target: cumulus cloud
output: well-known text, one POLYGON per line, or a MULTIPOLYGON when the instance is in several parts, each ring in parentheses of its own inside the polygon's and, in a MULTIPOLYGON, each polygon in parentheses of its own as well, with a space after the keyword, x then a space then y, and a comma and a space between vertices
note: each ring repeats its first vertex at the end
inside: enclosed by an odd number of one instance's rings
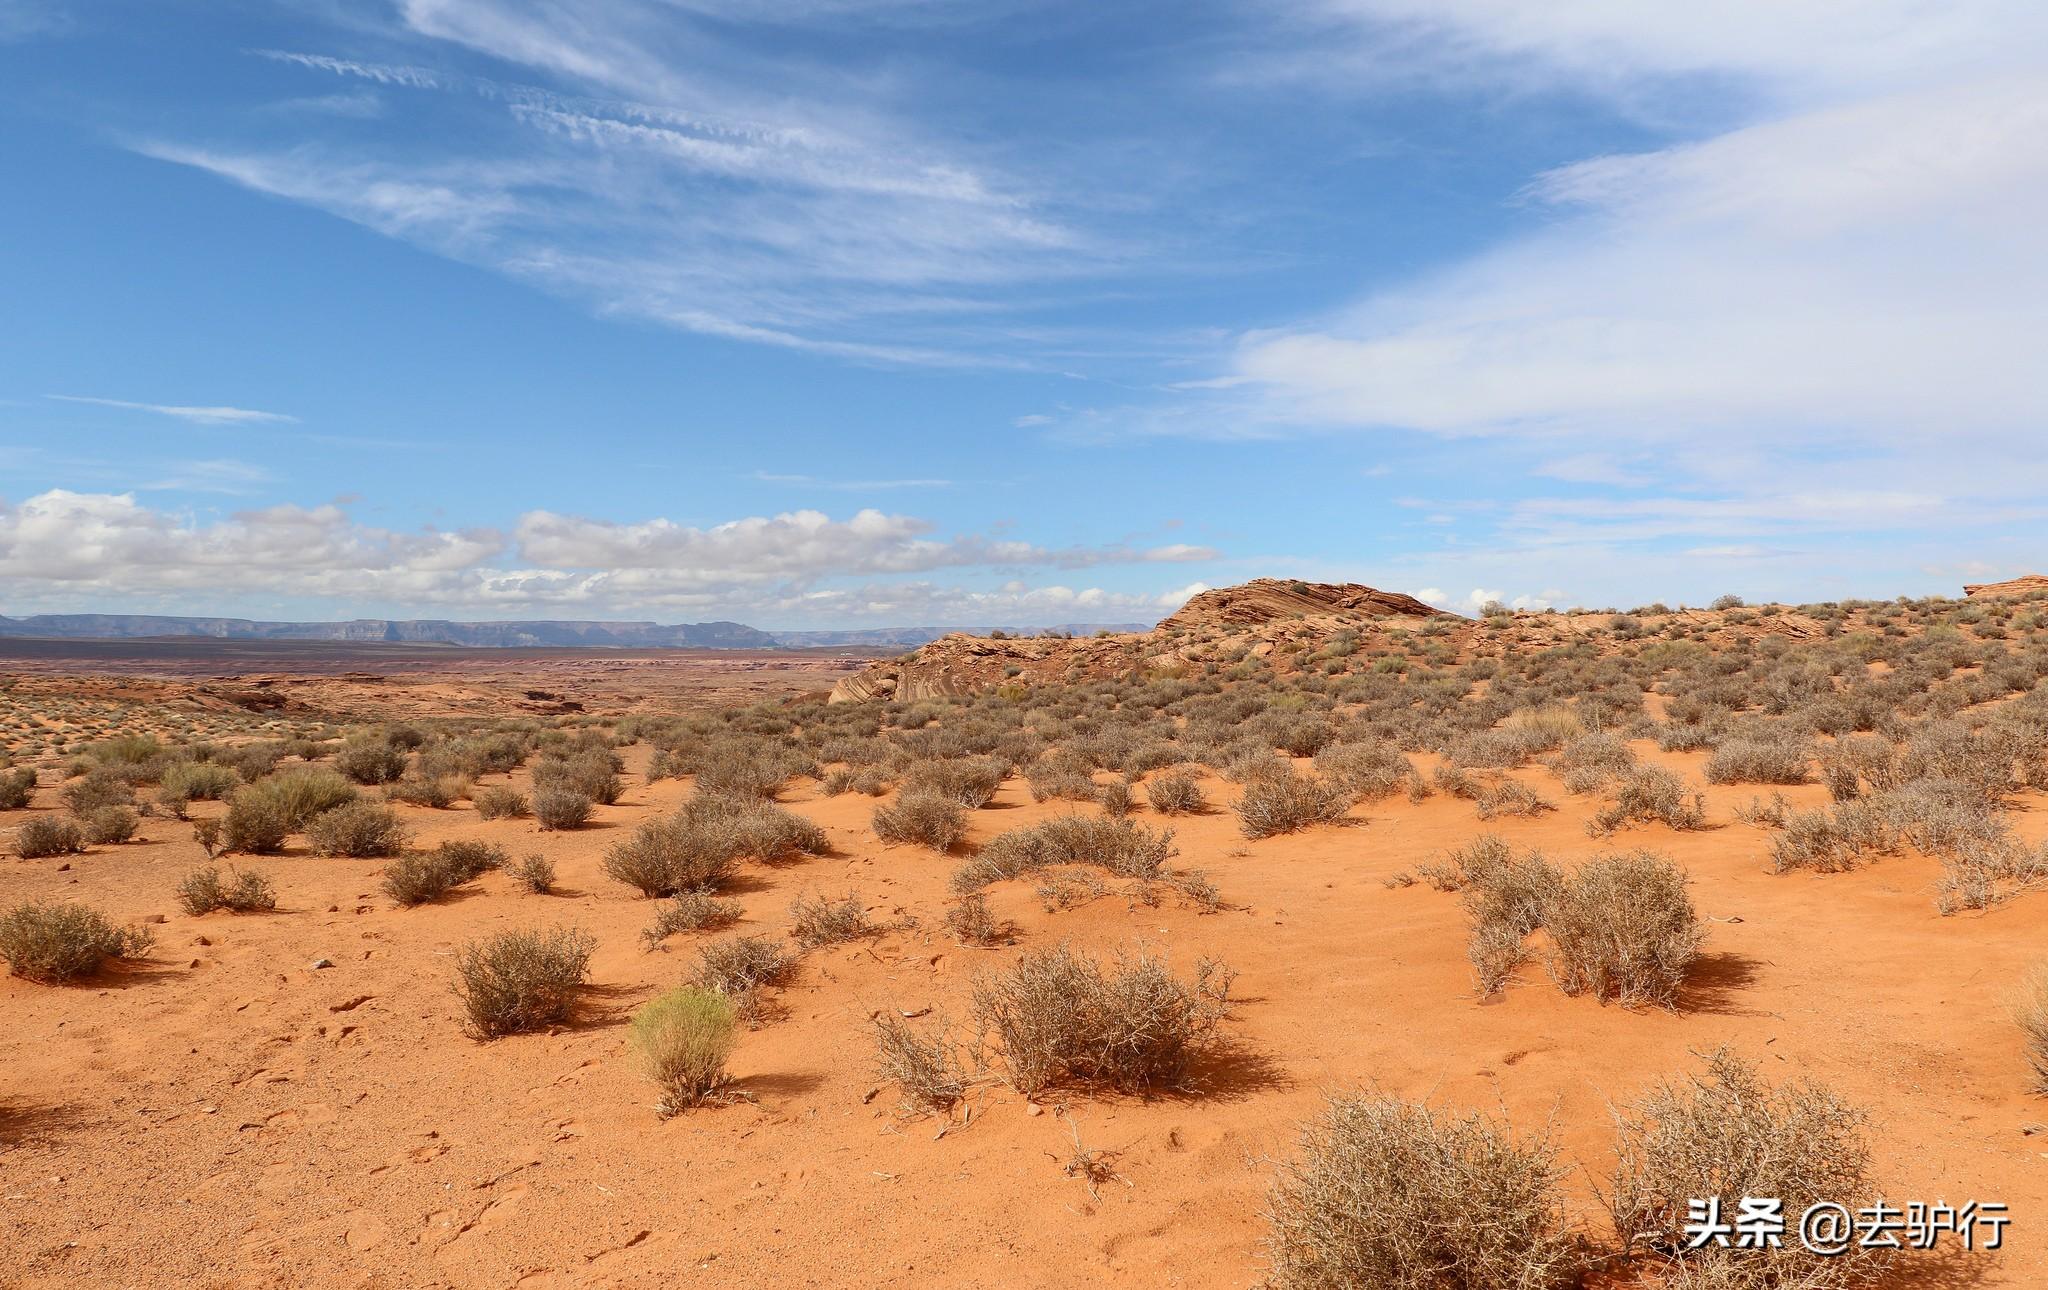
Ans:
POLYGON ((915 608, 1124 611, 1176 603, 1191 591, 1159 596, 1007 581, 991 592, 895 580, 946 569, 980 572, 1186 562, 1214 557, 1206 547, 1052 547, 972 535, 938 537, 928 521, 866 509, 842 521, 809 510, 698 527, 662 519, 623 524, 536 511, 520 516, 509 535, 492 529, 401 532, 360 524, 341 505, 265 507, 212 519, 151 508, 132 495, 53 489, 16 504, 0 503, 0 576, 15 592, 14 603, 106 603, 173 596, 186 613, 209 601, 261 594, 475 612, 682 613, 693 611, 868 620, 915 608))

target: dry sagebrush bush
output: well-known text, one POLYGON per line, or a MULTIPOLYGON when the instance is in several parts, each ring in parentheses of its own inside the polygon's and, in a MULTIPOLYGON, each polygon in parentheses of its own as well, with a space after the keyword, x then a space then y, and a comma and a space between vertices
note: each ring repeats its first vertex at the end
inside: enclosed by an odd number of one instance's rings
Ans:
POLYGON ((229 766, 207 762, 189 761, 174 763, 166 768, 160 780, 161 796, 168 801, 222 800, 243 784, 240 776, 229 766))
POLYGON ((281 816, 287 833, 302 830, 321 814, 356 800, 358 796, 356 788, 340 775, 325 767, 294 767, 275 772, 235 793, 231 806, 253 805, 275 810, 281 816))
POLYGON ((964 895, 1035 870, 1061 864, 1093 864, 1121 877, 1150 880, 1162 877, 1165 863, 1175 855, 1172 831, 1155 834, 1130 820, 1068 815, 999 834, 956 870, 951 881, 954 892, 964 895))
POLYGON ((1180 767, 1163 772, 1146 783, 1145 790, 1147 800, 1152 809, 1164 815, 1183 815, 1200 813, 1206 809, 1207 803, 1201 788, 1198 773, 1191 767, 1180 767))
POLYGON ((530 811, 530 805, 525 795, 512 788, 500 785, 477 790, 471 797, 476 813, 485 820, 525 817, 530 811))
POLYGON ((231 869, 225 881, 217 867, 207 866, 189 874, 177 885, 176 894, 183 909, 190 915, 199 916, 217 909, 227 909, 233 912, 269 912, 275 910, 277 901, 274 887, 266 876, 258 872, 231 869))
POLYGON ((753 1022, 760 1014, 759 992, 762 987, 778 984, 786 978, 796 963, 795 957, 769 938, 758 935, 740 935, 709 943, 703 947, 691 983, 705 989, 715 991, 730 998, 742 1019, 753 1022))
POLYGON ((444 775, 437 777, 407 776, 389 784, 385 789, 385 798, 390 801, 436 809, 447 809, 469 792, 468 782, 456 776, 444 775))
POLYGON ((949 908, 944 919, 946 927, 958 942, 965 945, 984 946, 992 945, 1001 938, 1003 927, 994 914, 984 895, 978 891, 965 894, 949 908))
POLYGON ((714 888, 726 881, 734 870, 736 850, 728 838, 679 818, 642 822, 631 837, 608 849, 603 860, 604 873, 652 898, 714 888))
POLYGON ((947 1038, 943 1018, 922 1034, 892 1012, 883 1012, 874 1017, 872 1035, 876 1050, 876 1069, 881 1081, 897 1084, 906 1106, 921 1111, 942 1111, 956 1104, 967 1090, 967 1080, 958 1046, 947 1038))
POLYGON ((1191 982, 1176 978, 1164 961, 1144 951, 1118 951, 1107 971, 1063 944, 1049 950, 1027 951, 1008 972, 981 977, 974 983, 972 1008, 977 1033, 997 1036, 1009 1082, 1027 1097, 1060 1082, 1099 1083, 1125 1091, 1184 1085, 1192 1062, 1225 1015, 1230 973, 1215 962, 1201 961, 1191 982))
POLYGON ((1238 817, 1240 830, 1246 838, 1260 839, 1288 833, 1312 824, 1337 822, 1345 818, 1350 805, 1349 795, 1341 786, 1313 775, 1297 776, 1291 770, 1281 774, 1259 775, 1246 782, 1243 792, 1233 808, 1238 817))
POLYGON ((745 911, 739 901, 718 898, 699 891, 690 891, 678 895, 658 910, 654 920, 642 933, 643 946, 650 952, 659 947, 666 938, 679 932, 713 930, 732 925, 740 920, 745 911))
POLYGON ((599 804, 614 805, 623 793, 624 785, 619 773, 620 763, 616 755, 606 748, 585 748, 566 756, 546 755, 534 766, 533 779, 537 799, 540 793, 551 790, 572 792, 599 804))
POLYGON ((82 852, 86 845, 85 831, 78 822, 55 815, 42 815, 29 818, 18 827, 16 837, 16 854, 23 859, 34 859, 82 852))
POLYGON ((884 842, 919 844, 941 852, 951 849, 965 835, 965 811, 955 799, 929 790, 906 789, 894 802, 878 807, 874 813, 872 823, 876 836, 884 842))
POLYGON ((2035 1092, 2048 1093, 2048 963, 2037 967, 2028 975, 2012 1005, 2015 1020, 2022 1030, 2033 1078, 2032 1087, 2035 1092))
POLYGON ((25 808, 29 803, 37 784, 38 777, 35 769, 30 766, 0 772, 0 810, 15 810, 25 808))
POLYGON ((1705 803, 1702 793, 1687 790, 1684 780, 1676 773, 1661 767, 1643 764, 1624 771, 1616 787, 1614 801, 1603 806, 1587 824, 1587 831, 1595 837, 1611 834, 1629 822, 1662 823, 1676 830, 1696 830, 1705 826, 1705 803))
POLYGON ((1005 760, 993 757, 974 757, 920 762, 912 765, 903 778, 904 791, 927 791, 949 799, 969 809, 987 806, 1011 769, 1005 760))
POLYGON ((463 1006, 470 1033, 480 1039, 534 1030, 568 1019, 574 1004, 576 991, 583 983, 596 942, 588 933, 576 929, 560 928, 545 931, 530 929, 506 931, 463 946, 457 955, 455 991, 463 1006))
POLYGON ((1809 781, 1809 766, 1814 756, 1814 748, 1802 737, 1787 732, 1763 736, 1731 738, 1719 744, 1709 758, 1703 772, 1708 782, 1717 784, 1746 783, 1786 785, 1803 784, 1809 781))
POLYGON ((133 785, 113 769, 101 767, 62 787, 60 794, 68 810, 82 818, 108 806, 132 806, 135 800, 133 785))
POLYGON ((1505 1125, 1476 1113, 1462 1118, 1388 1096, 1333 1098, 1322 1115, 1304 1128, 1296 1157, 1280 1165, 1267 1207, 1273 1290, 1560 1290, 1578 1283, 1589 1263, 1584 1244, 1565 1227, 1562 1195, 1563 1168, 1543 1139, 1516 1142, 1505 1125))
POLYGON ((132 839, 140 826, 140 817, 133 807, 121 805, 109 805, 96 808, 82 816, 80 822, 86 840, 89 844, 100 845, 118 844, 132 839))
POLYGON ((1705 934, 1686 890, 1688 879, 1675 863, 1650 851, 1595 857, 1556 887, 1544 902, 1541 920, 1554 945, 1549 970, 1565 994, 1591 993, 1603 1002, 1615 1000, 1627 1006, 1652 1005, 1671 1009, 1688 970, 1698 955, 1705 934))
POLYGON ((394 856, 404 847, 408 835, 397 815, 389 806, 369 801, 355 801, 318 815, 307 828, 308 840, 319 854, 332 857, 365 858, 394 856))
POLYGON ((0 957, 5 957, 12 975, 43 984, 61 983, 97 973, 108 959, 141 957, 153 943, 153 936, 143 928, 118 929, 99 911, 75 902, 22 903, 0 918, 0 957))
POLYGON ((455 887, 472 880, 488 870, 504 867, 510 858, 502 847, 472 841, 450 841, 442 843, 434 852, 405 855, 385 866, 381 885, 398 905, 410 907, 436 900, 455 887))
POLYGON ((532 811, 541 828, 553 831, 573 830, 588 821, 593 809, 592 798, 574 789, 559 787, 536 788, 531 801, 532 811))
POLYGON ((750 858, 772 864, 789 863, 803 857, 829 854, 830 841, 822 828, 807 818, 763 800, 741 796, 709 794, 699 791, 684 806, 681 817, 691 826, 721 840, 735 858, 750 858))
POLYGON ((408 758, 406 751, 377 736, 348 741, 336 754, 334 760, 335 769, 354 783, 362 785, 380 785, 397 780, 405 773, 408 758))
POLYGON ((806 950, 859 938, 879 930, 868 918, 858 897, 850 893, 835 901, 814 893, 803 893, 793 901, 789 910, 791 921, 790 935, 806 950))
POLYGON ((731 999, 715 991, 687 985, 670 990, 636 1011, 631 1023, 631 1040, 663 1095, 656 1112, 665 1119, 711 1099, 727 1080, 726 1064, 737 1041, 737 1015, 731 999))
POLYGON ((1647 1256, 1662 1263, 1673 1285, 1732 1290, 1822 1290, 1867 1284, 1882 1270, 1886 1252, 1853 1245, 1837 1258, 1812 1254, 1788 1233, 1782 1248, 1745 1249, 1708 1246, 1687 1250, 1682 1234, 1690 1199, 1720 1197, 1724 1216, 1737 1214, 1742 1197, 1779 1197, 1789 1224, 1815 1202, 1830 1201, 1857 1211, 1876 1200, 1863 1128, 1864 1116, 1824 1086, 1809 1082, 1771 1088, 1753 1067, 1726 1049, 1705 1056, 1706 1074, 1657 1086, 1631 1107, 1617 1113, 1618 1161, 1610 1192, 1612 1222, 1626 1254, 1647 1256))
POLYGON ((1406 790, 1418 778, 1414 766, 1398 748, 1385 743, 1337 743, 1324 748, 1315 755, 1314 764, 1317 774, 1342 788, 1355 801, 1376 801, 1406 790))
POLYGON ((556 870, 553 861, 541 853, 529 853, 509 867, 510 874, 516 882, 534 894, 548 894, 552 889, 556 880, 556 870))

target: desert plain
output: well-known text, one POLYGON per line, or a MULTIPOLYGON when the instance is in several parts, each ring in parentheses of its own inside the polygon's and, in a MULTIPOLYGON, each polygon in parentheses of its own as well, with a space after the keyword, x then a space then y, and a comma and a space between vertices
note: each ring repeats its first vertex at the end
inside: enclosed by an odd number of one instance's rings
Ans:
POLYGON ((1817 1084, 1857 1113, 1872 1195, 2010 1207, 2002 1250, 1909 1252, 1871 1273, 1887 1286, 2048 1285, 2048 1107, 2030 1057, 2027 984, 2047 955, 2048 598, 2026 586, 1947 600, 1455 617, 1360 588, 1258 583, 1202 596, 1153 632, 1086 640, 947 637, 900 659, 738 652, 417 651, 342 662, 103 650, 1 659, 0 730, 26 800, 0 813, 0 907, 80 903, 149 941, 64 982, 0 977, 0 1286, 1248 1286, 1317 1284, 1279 1243, 1274 1189, 1331 1098, 1399 1098, 1450 1120, 1476 1114, 1549 1153, 1558 1233, 1578 1247, 1571 1276, 1593 1286, 1685 1284, 1692 1265, 1616 1235, 1617 1120, 1664 1082, 1685 1089, 1725 1049, 1771 1087, 1817 1084), (1078 1059, 1022 1074, 986 1002, 993 982, 1063 945, 1090 963, 1160 965, 1188 987, 1186 1050, 1145 1077, 1078 1059), (1527 863, 1560 882, 1602 857, 1651 855, 1690 901, 1681 954, 1641 990, 1573 980, 1549 921, 1483 944, 1486 855, 1527 863), (702 971, 707 946, 757 936, 786 960, 744 995, 717 1087, 680 1103, 651 1079, 632 1016, 702 971), (554 928, 586 936, 586 968, 558 1017, 486 1038, 455 988, 466 950, 503 933, 554 928), (704 926, 650 935, 669 900, 624 881, 696 803, 735 797, 783 822, 777 843, 731 849, 703 883, 704 926), (208 833, 265 780, 312 772, 346 785, 384 855, 299 820, 275 846, 208 833), (190 913, 179 886, 203 869, 261 874, 275 908, 190 913), (408 905, 392 889, 393 866, 472 842, 489 861, 408 905), (90 838, 108 807, 134 813, 128 837, 20 857, 30 820, 76 820, 90 838), (929 1097, 881 1062, 889 1034, 926 1043, 950 1071, 929 1097), (590 803, 585 820, 546 828, 530 808, 572 779, 590 803), (1023 846, 1082 819, 1079 845, 1023 846))

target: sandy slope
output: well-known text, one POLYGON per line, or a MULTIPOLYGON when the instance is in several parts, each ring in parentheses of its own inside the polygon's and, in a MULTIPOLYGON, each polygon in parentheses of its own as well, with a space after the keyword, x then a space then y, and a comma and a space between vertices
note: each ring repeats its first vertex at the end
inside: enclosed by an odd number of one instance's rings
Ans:
MULTIPOLYGON (((781 934, 797 892, 857 890, 878 919, 915 918, 921 927, 813 954, 779 999, 782 1015, 743 1040, 734 1064, 753 1102, 660 1121, 626 1046, 623 1014, 685 973, 692 937, 650 955, 637 942, 653 908, 599 873, 600 853, 626 826, 679 804, 687 783, 638 784, 591 828, 567 836, 454 811, 402 808, 423 843, 476 835, 556 858, 562 894, 526 895, 495 873, 440 906, 398 910, 376 891, 377 864, 293 855, 255 862, 275 877, 286 909, 273 916, 181 915, 169 890, 202 857, 181 824, 148 821, 148 840, 61 861, 0 861, 7 896, 83 898, 124 919, 164 915, 152 963, 78 988, 0 981, 0 1212, 6 1285, 545 1286, 1244 1286, 1257 1282, 1266 1167, 1325 1093, 1368 1084, 1544 1125, 1596 1177, 1608 1167, 1607 1103, 1688 1065, 1688 1051, 1732 1042, 1777 1077, 1811 1073, 1876 1109, 1880 1166, 1895 1198, 2006 1200, 2016 1215, 2005 1258, 1978 1257, 1925 1284, 2048 1285, 2048 1139, 2020 1131, 2042 1115, 2003 997, 2043 948, 2048 896, 2026 896, 1985 916, 1937 917, 1929 861, 1889 858, 1850 875, 1773 877, 1763 867, 1767 836, 1736 824, 1690 835, 1643 827, 1599 843, 1583 834, 1584 808, 1539 769, 1524 774, 1567 807, 1560 815, 1482 825, 1456 800, 1360 808, 1358 825, 1246 843, 1228 813, 1174 822, 1184 863, 1207 868, 1233 909, 1133 908, 1117 895, 1049 916, 1020 882, 992 894, 1028 946, 1066 938, 1104 950, 1142 937, 1187 967, 1205 953, 1238 967, 1237 1056, 1209 1068, 1206 1093, 1153 1100, 1070 1095, 1064 1105, 1088 1146, 1121 1153, 1098 1201, 1061 1169, 1072 1135, 1057 1103, 1038 1111, 993 1081, 974 1091, 970 1121, 902 1117, 872 1076, 864 1018, 880 1007, 962 1013, 968 981, 1018 952, 957 948, 938 929, 950 859, 874 842, 868 798, 820 799, 806 782, 784 800, 831 831, 835 856, 745 875, 746 929, 781 934), (1533 965, 1500 1002, 1474 1001, 1456 897, 1382 880, 1488 828, 1568 860, 1608 846, 1657 846, 1686 864, 1711 930, 1707 959, 1679 1014, 1634 1013, 1560 995, 1533 965), (462 1036, 448 982, 454 947, 491 929, 572 922, 600 936, 586 1019, 572 1030, 478 1044, 462 1036)), ((1013 781, 974 820, 975 839, 1055 813, 1013 781)), ((2029 839, 2048 831, 2033 795, 2016 824, 2029 839)), ((1711 790, 1716 821, 1755 791, 1711 790)), ((1700 758, 1638 750, 1697 779, 1700 758)))

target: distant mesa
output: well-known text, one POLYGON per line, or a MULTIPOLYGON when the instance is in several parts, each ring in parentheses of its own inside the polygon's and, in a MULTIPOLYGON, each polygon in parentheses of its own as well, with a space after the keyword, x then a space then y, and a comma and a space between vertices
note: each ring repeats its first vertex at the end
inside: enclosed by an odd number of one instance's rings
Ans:
POLYGON ((2037 593, 2048 592, 2048 577, 2041 574, 2026 574, 2006 581, 1983 584, 1966 584, 1964 590, 1967 597, 1976 598, 2023 596, 2037 593))

